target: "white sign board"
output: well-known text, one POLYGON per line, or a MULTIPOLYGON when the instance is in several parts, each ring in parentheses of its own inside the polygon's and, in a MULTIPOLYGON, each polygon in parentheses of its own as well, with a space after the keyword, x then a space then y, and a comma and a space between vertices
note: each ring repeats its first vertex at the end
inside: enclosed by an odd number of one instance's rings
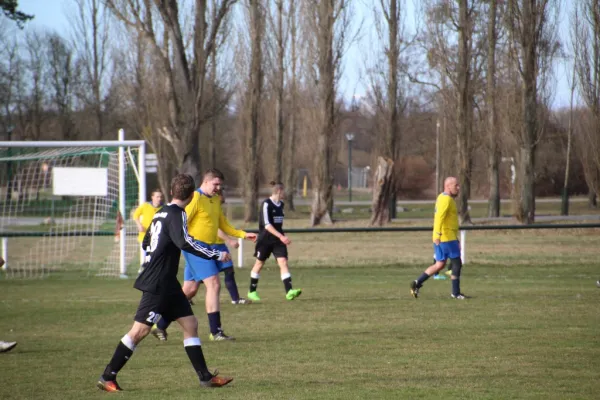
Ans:
POLYGON ((149 173, 156 173, 157 171, 158 162, 156 154, 151 153, 147 153, 145 158, 146 166, 146 172, 149 173))
POLYGON ((53 194, 63 196, 107 196, 108 192, 108 172, 107 168, 88 168, 66 167, 56 167, 52 169, 53 194))

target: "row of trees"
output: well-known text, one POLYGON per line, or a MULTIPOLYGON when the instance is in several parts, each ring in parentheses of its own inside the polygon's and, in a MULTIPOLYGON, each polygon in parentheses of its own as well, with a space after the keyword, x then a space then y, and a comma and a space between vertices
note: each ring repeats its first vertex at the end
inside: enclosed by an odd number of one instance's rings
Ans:
POLYGON ((198 178, 203 167, 219 166, 243 188, 246 220, 256 220, 258 185, 262 178, 282 180, 290 188, 296 187, 297 166, 309 167, 313 189, 312 224, 328 223, 333 205, 334 172, 346 131, 360 132, 372 146, 369 162, 375 167, 372 223, 382 224, 394 217, 396 197, 401 191, 407 156, 425 156, 429 169, 436 164, 431 150, 436 124, 441 131, 442 174, 458 174, 462 187, 459 203, 462 222, 470 222, 468 204, 480 159, 485 154, 490 217, 500 215, 501 158, 512 159, 517 170, 513 193, 515 217, 527 224, 534 222, 536 182, 540 180, 538 159, 549 159, 567 166, 564 186, 568 189, 568 163, 577 153, 583 173, 591 194, 600 189, 600 93, 598 86, 600 67, 600 11, 596 0, 582 0, 572 7, 570 43, 559 43, 557 32, 560 0, 425 0, 420 2, 422 17, 414 30, 406 27, 407 11, 404 0, 378 0, 369 4, 373 25, 362 25, 356 13, 357 0, 74 0, 70 36, 30 29, 10 34, 15 28, 0 19, 0 127, 29 140, 56 138, 67 140, 112 138, 120 126, 146 140, 159 158, 159 182, 165 189, 175 169, 198 178), (364 64, 367 95, 363 102, 346 107, 339 91, 344 59, 360 35, 372 38, 367 58, 350 62, 364 64), (575 64, 572 86, 585 100, 585 107, 570 112, 570 124, 550 109, 555 83, 552 75, 560 58, 568 58, 575 64), (567 155, 559 148, 546 157, 542 154, 564 139, 567 155))

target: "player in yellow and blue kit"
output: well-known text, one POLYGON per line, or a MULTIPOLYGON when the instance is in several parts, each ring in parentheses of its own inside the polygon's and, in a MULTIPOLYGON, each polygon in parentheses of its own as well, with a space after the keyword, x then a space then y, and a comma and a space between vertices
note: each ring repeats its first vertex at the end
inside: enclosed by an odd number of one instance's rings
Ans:
MULTIPOLYGON (((235 229, 229 222, 223 213, 219 194, 224 177, 222 173, 215 169, 209 169, 204 175, 202 183, 194 194, 192 199, 185 209, 187 215, 188 231, 198 244, 214 248, 219 230, 232 237, 243 238, 254 241, 256 240, 256 234, 235 229)), ((217 261, 204 259, 184 251, 183 255, 186 262, 184 273, 184 281, 183 290, 188 299, 192 299, 197 293, 200 283, 203 282, 206 288, 205 306, 209 322, 210 332, 209 339, 214 341, 233 340, 234 338, 225 334, 222 330, 219 298, 220 292, 220 279, 218 275, 222 266, 217 261)), ((165 319, 160 319, 152 331, 152 334, 161 340, 166 340, 166 329, 171 322, 165 319)))
POLYGON ((456 177, 447 177, 444 182, 444 192, 439 195, 436 201, 433 232, 433 243, 435 258, 434 264, 427 268, 419 278, 411 283, 410 287, 412 296, 417 298, 421 287, 426 280, 443 269, 449 258, 451 265, 451 274, 452 290, 451 297, 455 299, 465 299, 466 297, 460 290, 460 276, 462 265, 460 244, 458 238, 458 232, 459 228, 458 215, 455 199, 459 192, 460 188, 456 177))

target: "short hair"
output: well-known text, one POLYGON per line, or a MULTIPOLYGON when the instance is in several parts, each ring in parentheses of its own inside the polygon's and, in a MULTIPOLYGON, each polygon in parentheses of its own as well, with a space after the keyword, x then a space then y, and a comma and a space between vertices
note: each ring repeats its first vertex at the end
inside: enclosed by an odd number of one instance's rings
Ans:
POLYGON ((215 168, 210 168, 204 172, 203 179, 203 180, 217 178, 224 180, 224 174, 219 170, 215 168))
POLYGON ((277 181, 271 181, 270 184, 272 187, 272 192, 273 194, 282 190, 283 190, 284 186, 285 185, 281 182, 277 181))
POLYGON ((191 175, 185 174, 178 174, 172 179, 171 184, 171 192, 173 199, 186 200, 192 196, 195 189, 195 184, 194 180, 191 175))
POLYGON ((154 195, 154 193, 158 193, 163 194, 162 190, 160 188, 156 188, 152 190, 151 195, 154 195))

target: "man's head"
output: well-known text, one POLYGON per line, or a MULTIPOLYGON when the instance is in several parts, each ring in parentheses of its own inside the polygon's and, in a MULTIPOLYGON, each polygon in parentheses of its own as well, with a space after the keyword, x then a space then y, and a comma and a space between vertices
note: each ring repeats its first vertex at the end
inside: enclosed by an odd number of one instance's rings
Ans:
POLYGON ((271 181, 270 183, 272 187, 272 196, 276 196, 280 199, 284 199, 285 195, 285 189, 283 183, 279 182, 271 181))
POLYGON ((171 184, 171 193, 173 200, 178 200, 185 203, 183 206, 184 207, 190 202, 193 196, 195 189, 195 183, 193 179, 190 175, 184 174, 178 174, 172 179, 171 184))
POLYGON ((163 203, 164 200, 163 195, 161 189, 160 189, 157 188, 153 190, 151 194, 151 201, 153 206, 156 207, 163 203))
POLYGON ((456 197, 459 193, 460 189, 457 178, 453 177, 447 177, 444 181, 444 192, 452 197, 456 197))
POLYGON ((215 168, 213 168, 206 171, 203 176, 203 181, 200 187, 203 192, 208 195, 212 196, 219 193, 224 179, 222 172, 215 168))

